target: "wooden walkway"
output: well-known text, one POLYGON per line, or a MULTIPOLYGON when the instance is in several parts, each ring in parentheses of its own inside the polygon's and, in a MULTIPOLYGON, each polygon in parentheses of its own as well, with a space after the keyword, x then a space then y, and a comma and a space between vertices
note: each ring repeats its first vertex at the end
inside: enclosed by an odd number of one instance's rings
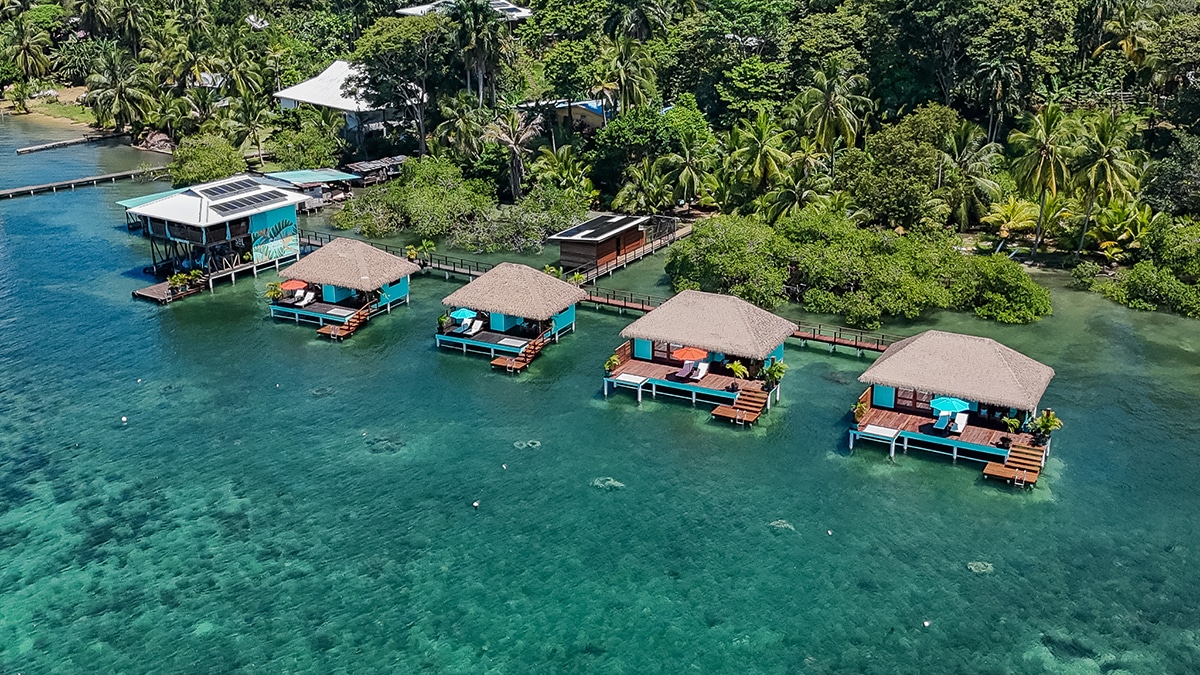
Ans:
POLYGON ((153 176, 166 172, 166 167, 156 167, 148 169, 137 169, 126 171, 55 182, 0 190, 0 198, 10 198, 35 195, 40 193, 55 192, 62 190, 73 190, 78 187, 94 186, 100 183, 115 182, 119 180, 130 179, 146 176, 153 176))
POLYGON ((883 352, 888 346, 903 339, 902 337, 827 324, 813 324, 801 322, 791 337, 806 342, 811 341, 829 345, 832 352, 839 346, 856 349, 858 352, 867 351, 883 352))
POLYGON ((92 133, 76 138, 46 143, 17 149, 15 154, 20 155, 36 152, 107 140, 131 136, 127 133, 114 133, 102 134, 92 133))
POLYGON ((614 260, 600 265, 592 264, 582 267, 564 271, 564 276, 570 276, 578 273, 583 275, 585 284, 594 282, 598 278, 606 274, 610 275, 616 270, 653 254, 677 241, 690 235, 693 228, 692 224, 686 224, 663 236, 650 241, 638 248, 620 255, 614 260))
MULTIPOLYGON (((447 275, 454 274, 473 279, 494 267, 494 264, 435 253, 413 260, 423 268, 441 271, 447 275)), ((322 232, 307 230, 298 230, 301 249, 315 249, 342 237, 322 232)), ((398 247, 371 241, 359 240, 376 248, 401 258, 407 258, 406 251, 398 247)))
MULTIPOLYGON (((203 289, 201 285, 194 286, 183 291, 172 293, 169 287, 169 282, 165 281, 145 288, 136 290, 132 292, 132 296, 137 299, 141 299, 153 301, 163 305, 169 304, 172 301, 200 293, 203 289)), ((200 284, 207 283, 206 280, 200 284)))

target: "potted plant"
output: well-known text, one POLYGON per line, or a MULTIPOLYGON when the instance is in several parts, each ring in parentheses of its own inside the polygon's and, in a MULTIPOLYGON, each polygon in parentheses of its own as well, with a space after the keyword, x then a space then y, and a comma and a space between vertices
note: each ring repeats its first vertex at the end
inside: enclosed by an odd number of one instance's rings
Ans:
POLYGON ((859 400, 850 408, 856 422, 860 422, 870 408, 866 401, 859 400))
POLYGON ((1019 432, 1024 423, 1018 418, 1012 418, 1005 416, 1007 417, 1002 417, 1000 421, 1006 426, 1009 433, 1016 434, 1019 432))
POLYGON ((740 379, 746 379, 749 373, 748 368, 739 361, 735 360, 726 366, 733 376, 740 379))
POLYGON ((405 254, 406 258, 410 261, 415 261, 418 256, 418 250, 416 246, 410 244, 405 247, 405 254))
POLYGON ((620 357, 616 354, 611 354, 604 364, 605 371, 608 373, 612 373, 621 363, 620 357))
POLYGON ((1044 445, 1049 439, 1052 433, 1063 426, 1063 421, 1056 415, 1052 409, 1047 408, 1042 410, 1041 414, 1031 422, 1031 426, 1034 433, 1034 443, 1040 445, 1044 445))
POLYGON ((173 293, 178 293, 187 289, 190 284, 190 276, 186 273, 177 273, 169 276, 167 280, 168 284, 168 289, 173 293))
POLYGON ((277 301, 284 297, 284 291, 282 290, 280 282, 269 282, 266 287, 265 296, 268 300, 277 301))
POLYGON ((543 272, 553 277, 561 279, 563 274, 563 268, 548 264, 543 268, 543 272))
POLYGON ((451 321, 450 316, 446 313, 444 313, 437 318, 437 322, 439 333, 444 333, 447 326, 451 321))
POLYGON ((788 369, 788 365, 780 361, 775 361, 768 365, 764 366, 759 374, 765 381, 765 389, 769 391, 778 386, 788 369))
POLYGON ((199 284, 202 280, 205 275, 203 271, 198 269, 194 269, 187 274, 188 285, 199 284))
POLYGON ((569 277, 568 281, 573 285, 578 287, 582 287, 586 281, 586 276, 579 272, 575 272, 569 277))

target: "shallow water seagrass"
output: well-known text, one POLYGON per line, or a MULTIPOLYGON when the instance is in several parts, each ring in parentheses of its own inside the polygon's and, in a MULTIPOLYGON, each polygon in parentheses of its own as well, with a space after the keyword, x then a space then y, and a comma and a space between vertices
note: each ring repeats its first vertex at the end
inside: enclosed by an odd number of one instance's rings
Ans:
MULTIPOLYGON (((1196 672, 1200 665, 1194 613, 1200 597, 1196 512, 1200 469, 1193 412, 1200 401, 1200 324, 1166 315, 1134 313, 1045 276, 1055 295, 1055 315, 1031 327, 1005 327, 947 313, 894 331, 935 327, 992 336, 1058 370, 1045 400, 1068 424, 1056 435, 1045 487, 1028 494, 979 481, 979 467, 902 454, 893 467, 869 443, 847 455, 844 432, 867 359, 790 346, 782 402, 751 431, 709 421, 702 406, 600 395, 599 369, 631 317, 581 309, 578 328, 518 378, 489 370, 486 360, 434 350, 431 339, 442 299, 456 284, 431 275, 414 279, 413 304, 373 321, 346 343, 321 342, 310 328, 269 321, 263 296, 270 274, 163 308, 130 300, 149 254, 111 202, 157 187, 122 183, 0 203, 0 412, 0 672, 221 672, 536 672, 553 668, 575 672, 890 673, 1196 672), (765 536, 764 524, 784 519, 820 536, 765 536), (614 476, 632 487, 612 492, 591 487, 593 478, 614 476), (991 563, 993 573, 973 574, 964 561, 991 563)), ((0 183, 38 182, 137 166, 137 152, 94 146, 16 157, 12 148, 51 138, 18 117, 0 120, 0 183)), ((661 255, 617 273, 610 282, 661 295, 661 255)))

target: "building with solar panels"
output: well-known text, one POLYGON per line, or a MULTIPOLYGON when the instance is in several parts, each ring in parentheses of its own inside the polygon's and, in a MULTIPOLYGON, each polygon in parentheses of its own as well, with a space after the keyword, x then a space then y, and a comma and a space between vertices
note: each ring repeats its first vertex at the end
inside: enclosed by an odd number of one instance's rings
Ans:
POLYGON ((243 174, 221 180, 120 202, 127 210, 127 220, 132 228, 139 227, 151 243, 152 272, 161 276, 201 269, 206 275, 234 273, 243 268, 256 270, 264 263, 298 259, 300 250, 295 207, 308 199, 304 194, 262 183, 243 174))

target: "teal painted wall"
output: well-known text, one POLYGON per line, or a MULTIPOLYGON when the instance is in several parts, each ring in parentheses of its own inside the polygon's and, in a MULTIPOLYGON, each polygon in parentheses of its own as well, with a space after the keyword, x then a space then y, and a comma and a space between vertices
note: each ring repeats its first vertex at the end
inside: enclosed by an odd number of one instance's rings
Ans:
POLYGON ((782 361, 784 357, 784 345, 781 343, 775 350, 771 352, 771 353, 766 361, 782 361))
POLYGON ((634 339, 632 352, 634 359, 651 360, 652 358, 652 345, 651 341, 642 339, 634 339))
POLYGON ((576 318, 576 306, 572 305, 556 315, 552 317, 552 330, 557 331, 575 322, 576 318))
POLYGON ((256 263, 299 254, 299 239, 296 227, 296 212, 295 205, 287 205, 261 214, 255 214, 250 217, 249 228, 253 241, 253 257, 256 263))
POLYGON ((324 302, 335 303, 353 296, 354 290, 333 285, 325 284, 322 288, 322 298, 324 302))
POLYGON ((895 404, 895 388, 878 385, 872 385, 872 405, 876 407, 889 408, 894 408, 895 404))
POLYGON ((498 332, 503 332, 514 328, 524 322, 523 318, 493 312, 490 315, 490 330, 498 332))
POLYGON ((409 293, 409 277, 404 277, 392 284, 383 286, 380 290, 380 298, 376 306, 382 306, 392 302, 403 300, 409 293))

